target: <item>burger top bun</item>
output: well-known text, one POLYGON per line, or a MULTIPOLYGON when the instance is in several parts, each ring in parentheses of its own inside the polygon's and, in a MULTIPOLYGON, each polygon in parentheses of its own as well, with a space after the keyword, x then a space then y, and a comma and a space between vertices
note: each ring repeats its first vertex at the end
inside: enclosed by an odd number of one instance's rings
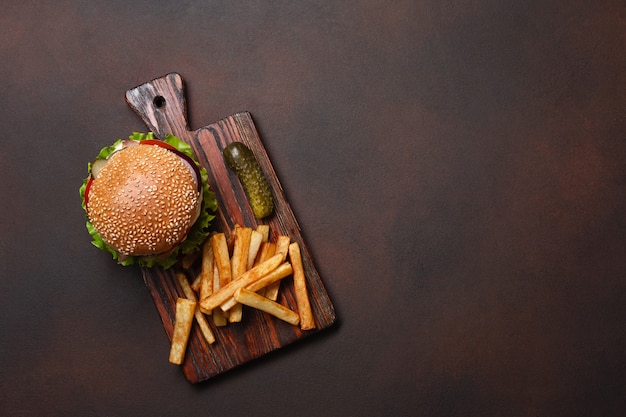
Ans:
POLYGON ((112 154, 94 179, 89 190, 87 214, 91 223, 105 242, 120 253, 132 256, 143 256, 167 253, 184 240, 199 214, 201 205, 201 196, 196 175, 187 162, 173 152, 156 145, 138 145, 125 148, 112 154))

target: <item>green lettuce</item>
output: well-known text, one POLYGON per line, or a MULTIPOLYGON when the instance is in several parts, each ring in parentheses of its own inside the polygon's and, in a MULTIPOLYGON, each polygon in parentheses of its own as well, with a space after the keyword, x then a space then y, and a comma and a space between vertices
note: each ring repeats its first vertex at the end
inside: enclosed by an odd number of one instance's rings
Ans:
MULTIPOLYGON (((103 251, 110 253, 115 260, 123 266, 136 265, 143 267, 150 267, 159 266, 165 269, 169 268, 176 263, 180 255, 192 253, 198 250, 210 233, 209 227, 215 216, 214 213, 217 208, 217 201, 208 184, 208 172, 197 161, 190 145, 182 141, 173 135, 167 134, 163 141, 176 148, 180 152, 192 158, 200 170, 203 196, 201 213, 184 240, 166 257, 162 255, 144 256, 123 256, 105 243, 89 220, 86 212, 85 197, 86 186, 91 176, 91 161, 88 165, 88 175, 84 180, 79 190, 86 221, 86 228, 92 239, 92 244, 103 251)), ((96 159, 107 159, 111 154, 123 148, 123 140, 119 139, 111 145, 101 149, 96 159)), ((128 138, 137 141, 155 139, 152 132, 146 133, 134 132, 128 138)))

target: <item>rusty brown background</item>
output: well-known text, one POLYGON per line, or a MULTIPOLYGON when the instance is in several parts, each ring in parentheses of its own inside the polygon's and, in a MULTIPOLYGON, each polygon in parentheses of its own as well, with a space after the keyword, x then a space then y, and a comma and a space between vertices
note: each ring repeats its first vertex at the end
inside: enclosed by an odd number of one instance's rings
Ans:
POLYGON ((277 416, 617 416, 626 413, 626 284, 625 7, 622 1, 250 1, 23 1, 2 2, 0 13, 0 408, 6 416, 277 416), (195 129, 242 110, 251 112, 338 313, 339 323, 331 330, 198 386, 189 385, 177 368, 167 362, 169 344, 138 269, 119 267, 89 244, 77 190, 99 148, 144 126, 124 101, 124 91, 174 70, 186 79, 190 125, 195 129))

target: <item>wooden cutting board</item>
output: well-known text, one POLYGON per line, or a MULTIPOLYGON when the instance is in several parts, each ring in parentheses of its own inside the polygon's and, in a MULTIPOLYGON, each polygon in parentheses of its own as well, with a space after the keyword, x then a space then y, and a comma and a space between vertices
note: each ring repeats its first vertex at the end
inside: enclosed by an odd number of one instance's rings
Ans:
MULTIPOLYGON (((326 291, 301 234, 300 228, 285 195, 251 117, 247 112, 238 113, 195 130, 190 130, 188 125, 183 78, 179 74, 172 73, 143 84, 126 92, 126 101, 158 139, 170 133, 191 145, 199 162, 207 169, 210 185, 215 193, 219 206, 211 229, 228 234, 235 224, 252 227, 262 223, 270 225, 272 241, 279 234, 289 235, 292 240, 300 244, 310 298, 317 329, 305 331, 256 310, 244 308, 242 323, 229 323, 226 327, 212 327, 217 341, 209 346, 194 323, 182 369, 187 380, 192 383, 204 381, 331 326, 336 318, 333 305, 326 291), (275 201, 275 211, 270 217, 259 221, 254 217, 246 199, 242 186, 233 172, 226 166, 221 152, 230 142, 243 142, 253 151, 272 188, 275 201)), ((177 270, 174 266, 168 270, 142 268, 142 275, 157 308, 167 335, 171 341, 174 326, 176 298, 185 296, 175 277, 177 270)), ((297 311, 291 278, 285 278, 281 284, 279 302, 297 311)))

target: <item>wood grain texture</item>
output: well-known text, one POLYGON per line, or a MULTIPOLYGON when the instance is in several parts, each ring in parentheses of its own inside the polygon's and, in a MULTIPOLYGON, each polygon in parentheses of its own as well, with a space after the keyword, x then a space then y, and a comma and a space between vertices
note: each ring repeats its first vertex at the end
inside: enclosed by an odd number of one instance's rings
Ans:
MULTIPOLYGON (((198 328, 194 325, 182 369, 187 381, 194 383, 203 381, 331 326, 336 318, 333 305, 326 291, 301 234, 300 228, 288 202, 251 117, 247 112, 238 113, 194 131, 189 130, 187 119, 183 78, 179 74, 171 73, 127 91, 126 98, 129 105, 157 137, 161 139, 170 132, 191 145, 199 162, 207 169, 210 184, 216 195, 219 206, 211 228, 229 234, 236 223, 252 227, 262 223, 270 225, 272 240, 279 234, 284 234, 300 244, 316 329, 307 331, 280 321, 264 313, 250 309, 245 309, 243 322, 214 329, 216 342, 210 345, 204 340, 198 328), (269 217, 260 221, 254 218, 242 187, 235 174, 225 165, 221 152, 228 144, 237 141, 243 142, 253 151, 272 188, 275 201, 274 213, 269 217)), ((142 269, 143 277, 153 299, 167 335, 171 339, 173 333, 176 298, 184 295, 175 278, 176 267, 167 270, 157 269, 142 269)), ((297 311, 291 278, 287 278, 281 289, 279 301, 297 311)))

